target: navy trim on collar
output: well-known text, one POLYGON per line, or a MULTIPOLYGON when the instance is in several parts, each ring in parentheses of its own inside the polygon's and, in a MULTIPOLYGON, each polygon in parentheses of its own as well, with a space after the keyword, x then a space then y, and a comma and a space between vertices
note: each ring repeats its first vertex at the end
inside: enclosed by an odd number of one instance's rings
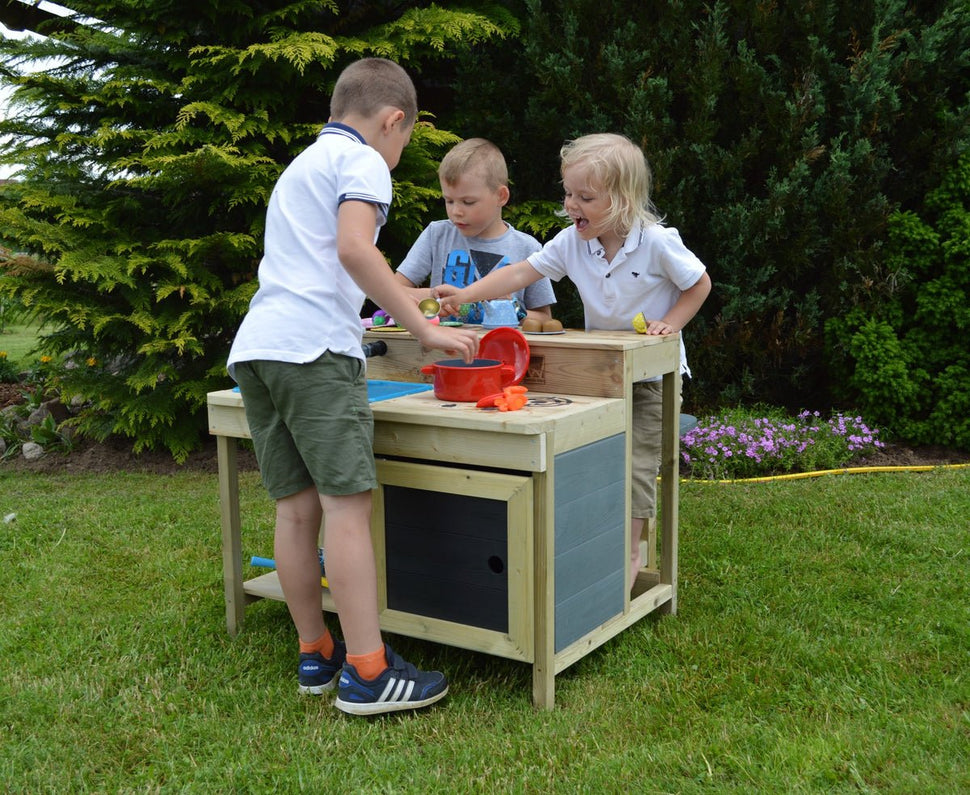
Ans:
POLYGON ((354 138, 361 143, 366 145, 365 139, 354 128, 339 122, 328 122, 322 129, 318 137, 327 134, 339 134, 354 138))

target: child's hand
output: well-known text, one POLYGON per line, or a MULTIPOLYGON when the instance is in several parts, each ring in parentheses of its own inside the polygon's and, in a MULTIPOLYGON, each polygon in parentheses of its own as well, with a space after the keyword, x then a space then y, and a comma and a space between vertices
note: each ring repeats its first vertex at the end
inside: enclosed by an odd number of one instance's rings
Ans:
POLYGON ((478 336, 476 332, 470 329, 444 327, 426 322, 415 335, 425 347, 434 348, 444 351, 450 355, 458 355, 467 363, 473 361, 477 353, 478 347, 478 336))
POLYGON ((649 335, 664 335, 673 333, 678 330, 663 320, 649 320, 644 317, 643 313, 639 313, 632 321, 633 328, 639 333, 649 335))
POLYGON ((461 303, 466 303, 458 298, 462 290, 454 285, 442 284, 432 288, 431 293, 432 297, 437 299, 441 305, 440 315, 450 315, 457 314, 460 310, 461 303))

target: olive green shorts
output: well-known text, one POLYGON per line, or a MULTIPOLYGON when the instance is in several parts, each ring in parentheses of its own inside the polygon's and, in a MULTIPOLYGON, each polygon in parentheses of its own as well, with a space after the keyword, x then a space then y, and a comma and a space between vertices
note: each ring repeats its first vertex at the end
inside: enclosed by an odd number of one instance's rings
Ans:
POLYGON ((367 397, 364 363, 358 359, 327 352, 312 363, 298 364, 263 360, 236 363, 234 373, 243 398, 248 423, 264 486, 273 499, 279 499, 313 486, 323 495, 349 495, 371 490, 377 485, 373 446, 373 417, 367 397))

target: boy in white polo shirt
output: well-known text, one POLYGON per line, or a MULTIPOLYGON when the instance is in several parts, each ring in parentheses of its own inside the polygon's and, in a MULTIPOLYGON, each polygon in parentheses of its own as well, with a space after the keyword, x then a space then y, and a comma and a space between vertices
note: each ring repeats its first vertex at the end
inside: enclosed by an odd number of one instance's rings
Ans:
POLYGON ((475 332, 429 324, 406 291, 396 281, 376 243, 392 198, 391 175, 416 123, 417 103, 414 85, 401 67, 386 59, 370 58, 353 63, 340 74, 331 99, 331 117, 318 138, 287 167, 275 186, 267 210, 264 255, 258 270, 259 286, 231 348, 227 367, 240 387, 264 485, 276 504, 275 557, 280 583, 300 640, 299 684, 301 692, 319 694, 339 683, 336 707, 353 714, 372 714, 414 708, 436 702, 448 692, 442 673, 421 671, 397 657, 381 640, 378 617, 376 565, 370 537, 371 491, 377 484, 373 448, 373 417, 368 403, 359 314, 366 296, 382 307, 429 348, 438 348, 472 361, 478 347, 475 332), (334 640, 323 621, 317 543, 323 518, 326 573, 345 641, 334 640))
MULTIPOLYGON (((437 289, 446 311, 460 304, 505 295, 546 276, 556 281, 568 275, 582 298, 586 329, 630 330, 633 318, 640 312, 647 319, 646 334, 663 335, 681 331, 702 306, 712 287, 704 264, 684 244, 676 229, 663 226, 650 201, 650 172, 642 150, 621 134, 592 134, 566 143, 560 153, 565 215, 573 221, 538 252, 460 290, 445 284, 437 289)), ((656 516, 656 484, 661 452, 661 381, 657 379, 633 384, 633 469, 630 553, 630 583, 641 566, 640 541, 645 520, 656 516)), ((681 373, 689 375, 684 345, 681 339, 681 373)))

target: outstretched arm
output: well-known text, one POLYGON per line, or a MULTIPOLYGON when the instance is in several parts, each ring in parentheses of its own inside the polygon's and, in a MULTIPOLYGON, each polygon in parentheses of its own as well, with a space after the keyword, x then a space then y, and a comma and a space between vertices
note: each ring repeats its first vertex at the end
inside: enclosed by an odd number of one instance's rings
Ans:
POLYGON ((507 266, 495 269, 485 277, 464 288, 460 289, 452 285, 442 284, 432 289, 433 296, 439 299, 445 312, 454 313, 458 311, 461 304, 493 299, 513 294, 543 277, 530 264, 527 259, 507 266))

